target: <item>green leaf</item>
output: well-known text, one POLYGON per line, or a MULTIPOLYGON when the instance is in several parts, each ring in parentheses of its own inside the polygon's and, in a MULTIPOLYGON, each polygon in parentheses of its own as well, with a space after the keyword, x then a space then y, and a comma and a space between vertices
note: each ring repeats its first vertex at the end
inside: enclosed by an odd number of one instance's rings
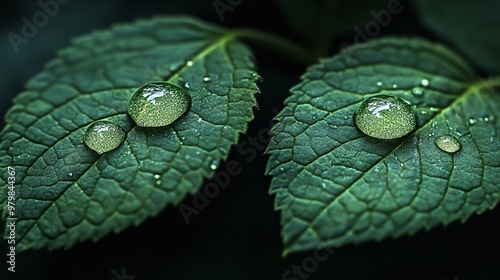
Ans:
POLYGON ((420 0, 415 3, 417 8, 421 15, 422 22, 444 40, 448 41, 454 46, 461 51, 476 65, 491 72, 500 73, 500 58, 497 53, 500 48, 500 38, 497 33, 500 28, 500 17, 497 16, 500 9, 500 2, 496 1, 482 0, 478 1, 460 0, 437 1, 427 0, 420 0))
POLYGON ((487 85, 499 85, 498 81, 478 81, 470 67, 455 54, 441 45, 419 39, 401 38, 387 38, 372 41, 349 49, 308 69, 301 82, 291 90, 292 94, 286 101, 286 106, 277 117, 277 122, 271 131, 271 141, 267 151, 270 156, 266 174, 273 176, 270 193, 275 195, 275 208, 281 210, 282 234, 286 253, 314 248, 320 244, 334 246, 400 236, 459 220, 465 221, 472 213, 480 213, 497 205, 500 195, 500 92, 488 90, 487 85), (395 96, 408 101, 416 112, 418 128, 403 138, 392 140, 380 140, 364 135, 354 124, 353 115, 363 100, 379 94, 395 96), (433 141, 442 134, 457 136, 463 148, 454 155, 441 151, 433 141))
MULTIPOLYGON (((168 205, 176 205, 189 193, 196 193, 204 179, 214 175, 210 162, 225 160, 231 146, 246 129, 248 122, 253 118, 252 107, 256 104, 253 94, 259 91, 255 81, 260 78, 254 71, 253 56, 247 47, 237 41, 231 32, 189 17, 164 17, 116 26, 75 40, 72 46, 60 52, 58 57, 49 63, 44 71, 28 82, 26 91, 18 96, 6 117, 7 125, 0 135, 0 161, 2 166, 14 166, 16 170, 16 235, 18 252, 29 249, 71 247, 77 242, 89 239, 96 241, 111 232, 117 233, 132 225, 137 225, 150 216, 155 215, 168 205), (134 91, 144 83, 160 80, 167 81, 188 87, 192 102, 189 112, 169 126, 158 128, 139 128, 127 114, 127 106, 134 91), (113 121, 126 131, 126 140, 115 150, 99 156, 82 142, 86 128, 95 120, 113 121)), ((6 193, 2 191, 4 206, 6 193)))

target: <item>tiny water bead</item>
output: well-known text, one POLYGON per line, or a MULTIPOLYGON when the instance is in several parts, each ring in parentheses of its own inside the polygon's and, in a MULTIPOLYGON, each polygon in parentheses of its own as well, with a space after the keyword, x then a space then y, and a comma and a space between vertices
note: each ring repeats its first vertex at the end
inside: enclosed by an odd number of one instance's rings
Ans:
POLYGON ((115 124, 111 122, 107 121, 96 121, 88 127, 84 136, 84 141, 88 147, 95 151, 99 154, 110 151, 116 148, 124 141, 125 137, 125 133, 122 128, 115 124))
POLYGON ((461 149, 461 144, 457 138, 451 135, 447 134, 435 138, 435 142, 436 146, 442 150, 449 153, 454 153, 461 149))
POLYGON ((209 166, 211 170, 215 170, 217 169, 219 165, 219 161, 215 159, 214 159, 210 161, 210 166, 209 166))
POLYGON ((354 120, 357 126, 361 131, 369 136, 380 139, 392 139, 399 138, 406 135, 416 128, 416 119, 415 114, 410 105, 400 98, 392 96, 382 95, 378 95, 367 99, 362 103, 354 115, 354 120))
POLYGON ((424 79, 421 80, 421 85, 425 87, 428 87, 430 84, 429 80, 424 78, 424 79))
POLYGON ((128 113, 139 127, 160 127, 168 125, 172 123, 188 111, 191 104, 191 100, 189 95, 186 90, 174 84, 166 82, 154 82, 141 86, 134 94, 128 106, 128 113))
POLYGON ((420 87, 416 87, 412 89, 411 92, 415 95, 420 96, 424 94, 424 88, 420 87))

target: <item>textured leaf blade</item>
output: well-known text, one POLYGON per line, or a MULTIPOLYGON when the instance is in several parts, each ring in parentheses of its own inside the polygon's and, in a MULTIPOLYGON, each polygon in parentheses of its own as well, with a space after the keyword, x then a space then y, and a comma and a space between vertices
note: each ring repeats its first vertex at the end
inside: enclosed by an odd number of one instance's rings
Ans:
POLYGON ((349 49, 308 69, 300 84, 291 89, 292 93, 271 132, 272 138, 267 151, 270 155, 266 174, 273 176, 270 193, 275 195, 275 208, 281 210, 285 253, 310 249, 324 243, 334 246, 400 236, 460 219, 464 222, 472 213, 479 213, 495 206, 500 198, 500 142, 498 137, 500 129, 499 116, 500 94, 480 89, 472 71, 463 60, 444 47, 418 39, 402 39, 387 38, 372 41, 349 49), (353 114, 364 99, 379 94, 397 96, 410 102, 417 113, 417 129, 406 137, 389 141, 379 140, 363 135, 353 123, 353 114), (455 154, 448 154, 438 149, 434 143, 434 138, 447 133, 457 136, 463 145, 462 150, 455 154), (423 95, 413 95, 412 89, 421 87, 429 81, 423 95))
MULTIPOLYGON (((156 214, 166 206, 178 204, 188 193, 196 193, 205 178, 210 178, 215 172, 209 168, 212 160, 223 160, 227 157, 230 146, 236 142, 239 134, 245 131, 248 123, 253 117, 252 108, 255 104, 254 93, 258 92, 252 54, 227 31, 188 17, 171 17, 139 21, 135 23, 116 26, 108 31, 102 31, 77 39, 72 46, 60 52, 58 58, 50 62, 43 72, 29 82, 26 90, 15 99, 15 104, 6 117, 7 124, 0 136, 0 156, 1 166, 15 166, 17 183, 16 212, 17 221, 16 234, 18 252, 29 249, 69 247, 86 239, 97 240, 112 231, 116 233, 131 225, 137 225, 149 216, 156 214), (127 105, 135 89, 147 82, 163 80, 187 86, 192 102, 190 111, 171 125, 163 128, 138 128, 127 114, 127 105), (127 134, 126 141, 117 149, 99 156, 82 142, 85 130, 94 120, 109 120, 121 126, 127 134)), ((2 200, 7 196, 4 190, 2 200)))

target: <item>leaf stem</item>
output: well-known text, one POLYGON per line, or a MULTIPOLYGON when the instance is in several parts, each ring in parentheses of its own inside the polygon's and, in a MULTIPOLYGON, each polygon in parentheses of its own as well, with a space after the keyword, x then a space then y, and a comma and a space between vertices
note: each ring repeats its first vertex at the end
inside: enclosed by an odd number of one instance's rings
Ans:
POLYGON ((261 45, 266 48, 277 53, 288 57, 300 64, 304 66, 309 66, 313 64, 317 63, 318 59, 313 52, 303 48, 295 43, 279 37, 273 34, 258 30, 241 28, 233 30, 232 33, 235 37, 252 40, 256 43, 261 45))

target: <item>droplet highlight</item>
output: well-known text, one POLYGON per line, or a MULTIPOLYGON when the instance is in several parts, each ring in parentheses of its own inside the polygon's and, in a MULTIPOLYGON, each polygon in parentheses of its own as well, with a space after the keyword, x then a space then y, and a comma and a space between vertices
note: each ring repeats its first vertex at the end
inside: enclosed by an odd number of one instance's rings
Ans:
POLYGON ((132 97, 128 107, 128 113, 139 127, 160 127, 168 125, 172 123, 188 111, 191 104, 191 99, 186 90, 174 84, 166 82, 154 82, 141 86, 132 97))
POLYGON ((125 137, 125 132, 117 125, 111 122, 107 121, 96 121, 89 126, 86 131, 84 135, 84 141, 87 146, 93 150, 100 154, 110 151, 116 148, 124 141, 125 137))
POLYGON ((435 139, 435 143, 438 148, 446 152, 450 153, 454 153, 460 150, 461 148, 461 144, 459 140, 455 137, 451 135, 447 134, 440 136, 435 139))
POLYGON ((402 99, 397 97, 384 95, 379 95, 366 99, 360 106, 354 115, 354 119, 357 126, 361 131, 369 136, 380 139, 393 139, 403 137, 416 128, 416 119, 415 114, 411 106, 402 99))
POLYGON ((420 87, 416 87, 411 90, 412 94, 416 95, 417 96, 422 96, 424 93, 424 88, 420 87))
POLYGON ((421 80, 421 85, 424 87, 428 87, 430 85, 430 81, 429 80, 424 78, 424 79, 421 80))
POLYGON ((217 169, 219 165, 219 161, 215 159, 214 159, 210 161, 210 165, 209 166, 211 170, 215 170, 217 169))

